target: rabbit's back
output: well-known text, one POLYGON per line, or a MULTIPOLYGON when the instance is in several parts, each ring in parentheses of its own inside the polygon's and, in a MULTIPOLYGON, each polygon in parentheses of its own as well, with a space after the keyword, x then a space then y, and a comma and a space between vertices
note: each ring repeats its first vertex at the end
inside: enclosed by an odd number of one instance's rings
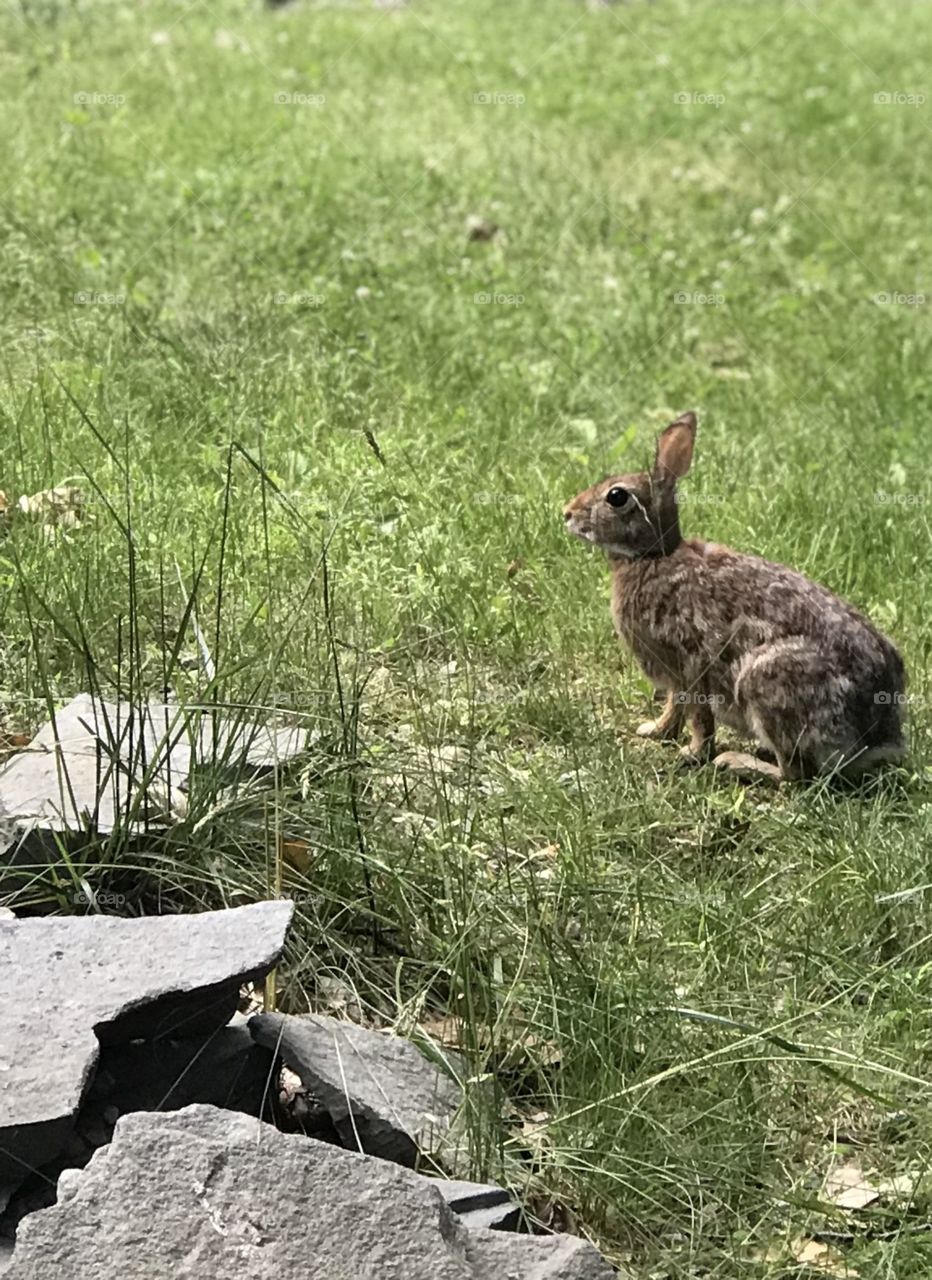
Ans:
POLYGON ((715 686, 732 687, 743 659, 765 646, 793 639, 807 641, 803 649, 821 654, 818 670, 794 672, 797 678, 821 679, 827 667, 836 677, 854 683, 873 695, 889 694, 892 700, 903 692, 903 662, 894 646, 866 617, 828 589, 791 568, 714 544, 691 541, 682 543, 672 555, 616 565, 613 609, 616 625, 649 672, 652 665, 668 673, 679 688, 704 679, 715 686))

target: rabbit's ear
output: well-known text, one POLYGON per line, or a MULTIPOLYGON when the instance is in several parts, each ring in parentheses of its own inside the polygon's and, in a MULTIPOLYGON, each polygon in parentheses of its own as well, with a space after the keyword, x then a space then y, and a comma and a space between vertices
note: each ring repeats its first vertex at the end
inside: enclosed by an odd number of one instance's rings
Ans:
POLYGON ((669 481, 681 478, 688 473, 692 460, 697 422, 696 415, 689 410, 667 427, 658 438, 653 475, 659 479, 669 481))

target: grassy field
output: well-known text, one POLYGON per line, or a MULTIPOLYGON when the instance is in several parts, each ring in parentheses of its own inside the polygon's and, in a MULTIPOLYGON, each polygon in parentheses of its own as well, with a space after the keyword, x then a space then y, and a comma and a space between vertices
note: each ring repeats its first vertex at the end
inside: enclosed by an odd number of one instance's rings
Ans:
POLYGON ((17 518, 0 544, 0 686, 7 729, 27 730, 82 687, 135 697, 170 687, 189 700, 274 710, 315 730, 310 757, 277 787, 221 788, 206 772, 171 840, 141 855, 119 837, 0 887, 0 900, 21 909, 78 910, 88 887, 131 912, 237 904, 283 890, 296 898, 299 917, 277 993, 284 1008, 331 1007, 459 1043, 484 1079, 469 1120, 473 1170, 521 1184, 544 1220, 572 1224, 640 1279, 828 1274, 912 1280, 932 1271, 932 926, 929 915, 932 784, 928 758, 930 325, 930 4, 821 4, 660 0, 591 10, 570 0, 424 1, 396 10, 355 3, 185 4, 18 0, 2 16, 4 180, 0 192, 0 487, 11 501, 70 479, 86 492, 88 518, 66 534, 17 518), (706 770, 678 771, 669 748, 635 739, 651 693, 610 633, 605 563, 563 533, 562 502, 603 474, 640 468, 659 428, 686 407, 701 414, 697 463, 683 495, 685 529, 796 565, 864 607, 901 644, 912 679, 910 768, 862 793, 745 789, 706 770), (860 1212, 838 1207, 830 1173, 846 1161, 893 1189, 860 1212))

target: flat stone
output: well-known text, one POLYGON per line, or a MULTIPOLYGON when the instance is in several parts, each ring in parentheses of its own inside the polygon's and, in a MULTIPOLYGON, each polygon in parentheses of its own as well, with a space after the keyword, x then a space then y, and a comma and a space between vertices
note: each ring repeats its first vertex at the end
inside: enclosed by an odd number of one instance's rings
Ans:
POLYGON ((0 1183, 16 1184, 64 1148, 96 1066, 101 1045, 199 1034, 203 1037, 224 1026, 236 1008, 240 985, 268 974, 280 956, 293 908, 291 901, 270 901, 219 912, 131 919, 101 916, 0 920, 0 1183))
POLYGON ((329 1113, 343 1146, 414 1168, 419 1156, 437 1153, 464 1098, 461 1086, 434 1066, 411 1041, 319 1015, 257 1014, 249 1021, 249 1029, 256 1041, 278 1053, 329 1113))
POLYGON ((482 1227, 495 1230, 512 1231, 521 1230, 524 1224, 524 1213, 522 1207, 514 1201, 508 1191, 494 1184, 483 1184, 437 1178, 432 1182, 449 1208, 471 1228, 482 1227))
POLYGON ((256 1280, 499 1280, 612 1280, 614 1272, 591 1245, 575 1237, 514 1235, 467 1227, 447 1206, 432 1181, 402 1167, 295 1135, 285 1135, 259 1120, 201 1105, 168 1114, 136 1113, 119 1120, 111 1144, 97 1151, 84 1170, 69 1172, 59 1183, 59 1203, 23 1219, 7 1280, 220 1280, 241 1276, 256 1280))
POLYGON ((0 1188, 0 1241, 15 1234, 18 1222, 29 1213, 56 1203, 56 1181, 65 1170, 84 1167, 96 1149, 111 1141, 115 1124, 121 1115, 139 1110, 168 1111, 201 1102, 272 1120, 275 1088, 275 1055, 253 1041, 244 1025, 228 1025, 204 1038, 138 1040, 126 1045, 109 1045, 101 1050, 97 1068, 74 1122, 74 1128, 62 1152, 16 1188, 8 1208, 0 1188))
POLYGON ((80 833, 90 829, 104 835, 118 828, 133 833, 168 824, 193 770, 207 765, 232 774, 265 772, 301 753, 307 743, 308 731, 296 727, 274 728, 221 718, 208 711, 166 703, 115 703, 80 693, 40 729, 28 747, 14 754, 0 768, 0 822, 7 850, 21 845, 30 835, 80 833))

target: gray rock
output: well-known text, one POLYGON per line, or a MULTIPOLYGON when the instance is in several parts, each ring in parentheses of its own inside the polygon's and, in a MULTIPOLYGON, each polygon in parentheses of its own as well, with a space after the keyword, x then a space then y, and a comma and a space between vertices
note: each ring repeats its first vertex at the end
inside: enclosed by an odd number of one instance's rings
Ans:
POLYGON ((240 985, 265 975, 278 961, 293 909, 291 901, 271 901, 229 910, 193 915, 127 919, 100 916, 14 920, 0 919, 0 1183, 19 1181, 56 1155, 66 1144, 95 1067, 101 1044, 125 1043, 132 1040, 208 1033, 224 1025, 236 1008, 240 985))
MULTIPOLYGON (((111 1141, 115 1123, 123 1113, 142 1110, 172 1111, 193 1103, 207 1103, 271 1120, 275 1087, 275 1057, 270 1051, 254 1043, 245 1026, 226 1026, 204 1038, 138 1040, 126 1045, 111 1045, 101 1050, 97 1071, 74 1120, 74 1128, 60 1154, 45 1163, 35 1177, 25 1179, 7 1206, 0 1189, 0 1237, 15 1235, 17 1224, 25 1215, 56 1203, 56 1183, 73 1168, 83 1168, 96 1150, 111 1141)), ((333 1142, 338 1140, 330 1124, 328 1135, 333 1142)))
POLYGON ((434 1183, 407 1169, 295 1135, 286 1135, 253 1118, 196 1105, 170 1114, 138 1113, 120 1119, 111 1144, 98 1151, 85 1169, 62 1180, 59 1203, 23 1220, 7 1280, 219 1280, 247 1276, 252 1280, 513 1280, 611 1280, 612 1270, 589 1244, 569 1236, 539 1237, 469 1229, 447 1208, 434 1183))
POLYGON ((16 848, 20 862, 29 855, 48 848, 48 834, 83 833, 88 827, 104 835, 118 828, 132 834, 168 823, 192 771, 204 763, 231 773, 264 772, 300 753, 306 745, 307 731, 296 727, 272 728, 220 718, 204 711, 163 703, 114 703, 81 693, 44 725, 27 748, 14 754, 0 769, 0 812, 7 850, 16 848))
POLYGON ((481 1227, 495 1230, 512 1231, 521 1230, 524 1224, 523 1208, 513 1200, 509 1192, 495 1184, 482 1184, 436 1178, 433 1183, 449 1208, 471 1228, 481 1227))
POLYGON ((256 1041, 278 1053, 329 1113, 344 1146, 413 1167, 421 1154, 437 1153, 463 1100, 462 1088, 428 1061, 412 1042, 320 1015, 291 1016, 261 1013, 250 1020, 249 1029, 256 1041))

